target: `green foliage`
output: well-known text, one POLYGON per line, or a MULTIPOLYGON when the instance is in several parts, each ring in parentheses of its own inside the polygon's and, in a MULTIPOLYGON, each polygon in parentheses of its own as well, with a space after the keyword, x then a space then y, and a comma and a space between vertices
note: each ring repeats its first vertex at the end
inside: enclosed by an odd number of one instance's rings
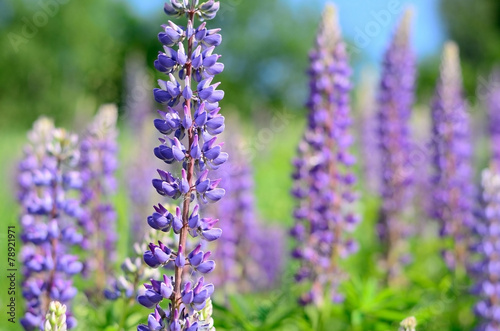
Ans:
POLYGON ((15 123, 26 127, 41 114, 46 114, 67 122, 73 118, 82 118, 87 110, 105 102, 120 102, 122 92, 120 88, 122 80, 125 54, 130 51, 132 40, 131 31, 136 30, 137 22, 119 1, 71 1, 61 4, 55 1, 23 1, 7 0, 2 4, 11 14, 5 21, 0 46, 3 50, 0 56, 0 86, 8 87, 9 93, 0 94, 0 107, 3 116, 0 126, 4 127, 15 123), (42 4, 52 4, 45 8, 42 4))
POLYGON ((498 41, 500 37, 500 3, 496 0, 479 0, 475 1, 461 0, 441 0, 442 14, 444 18, 447 29, 451 39, 457 42, 460 48, 465 86, 470 97, 475 97, 477 78, 479 74, 486 77, 493 66, 498 64, 500 57, 500 45, 498 41))
POLYGON ((228 296, 225 304, 222 304, 214 302, 215 325, 217 330, 243 330, 247 331, 268 330, 290 330, 292 317, 297 315, 297 306, 289 304, 292 299, 287 291, 277 292, 273 291, 272 293, 248 296, 232 295, 228 296))
POLYGON ((75 309, 75 316, 78 320, 79 324, 76 331, 90 330, 117 331, 133 331, 137 330, 137 325, 141 323, 145 322, 145 317, 149 312, 147 309, 137 304, 134 298, 127 299, 121 298, 115 301, 106 301, 97 306, 90 304, 84 295, 79 294, 75 300, 79 309, 75 309))

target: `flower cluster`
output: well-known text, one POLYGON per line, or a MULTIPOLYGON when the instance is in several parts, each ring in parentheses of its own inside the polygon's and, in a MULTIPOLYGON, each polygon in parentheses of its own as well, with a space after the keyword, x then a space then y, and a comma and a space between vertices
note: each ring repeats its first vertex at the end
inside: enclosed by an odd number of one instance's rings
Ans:
POLYGON ((85 211, 79 221, 84 233, 84 241, 83 246, 89 254, 86 263, 87 271, 96 272, 95 282, 98 290, 103 290, 107 274, 111 273, 111 268, 115 253, 115 246, 117 238, 115 225, 117 216, 113 206, 109 201, 109 197, 116 189, 115 173, 117 168, 117 132, 116 128, 117 114, 116 105, 102 105, 93 121, 88 127, 82 138, 80 146, 80 170, 83 183, 81 203, 85 207, 85 211))
POLYGON ((348 150, 352 142, 352 138, 348 132, 351 125, 349 91, 351 86, 349 81, 350 69, 348 65, 345 45, 341 39, 334 6, 327 6, 316 40, 316 46, 310 56, 311 64, 309 72, 310 78, 309 114, 307 127, 298 148, 299 157, 294 161, 295 171, 293 175, 295 182, 292 194, 299 202, 294 212, 296 223, 291 232, 298 244, 292 255, 301 261, 301 266, 296 275, 298 281, 308 280, 312 282, 311 290, 302 297, 301 302, 320 304, 324 299, 326 289, 330 289, 331 293, 326 295, 333 300, 341 299, 337 291, 337 286, 342 274, 338 265, 339 259, 343 258, 356 250, 358 245, 352 240, 345 237, 345 232, 353 229, 359 220, 357 216, 349 212, 349 205, 356 199, 351 187, 356 178, 348 169, 354 164, 355 160, 348 150))
POLYGON ((221 73, 224 67, 218 60, 220 56, 214 53, 215 49, 221 42, 220 29, 206 29, 206 21, 195 28, 195 17, 205 20, 213 18, 219 8, 219 3, 212 0, 199 4, 198 0, 186 1, 172 0, 163 8, 168 15, 187 17, 187 27, 181 27, 170 21, 157 37, 164 46, 164 52, 160 52, 154 64, 157 70, 168 75, 168 80, 158 80, 159 88, 154 89, 155 100, 167 106, 167 111, 159 111, 160 118, 154 121, 154 125, 163 136, 158 147, 154 149, 155 156, 167 164, 182 164, 181 175, 158 169, 159 178, 153 180, 153 186, 159 194, 175 200, 180 198, 182 205, 170 211, 160 203, 155 207, 155 211, 148 219, 148 224, 155 230, 176 233, 176 245, 168 245, 161 241, 149 244, 149 249, 144 254, 144 260, 151 269, 169 265, 173 269, 173 276, 164 275, 161 279, 145 284, 146 292, 138 297, 139 303, 146 307, 155 309, 148 319, 148 325, 139 325, 138 330, 203 330, 211 328, 212 319, 205 319, 210 297, 215 287, 197 275, 212 272, 216 263, 210 259, 211 253, 202 247, 202 241, 214 241, 221 236, 222 230, 215 227, 217 219, 200 217, 198 204, 191 205, 197 201, 203 203, 219 201, 226 192, 219 187, 220 179, 209 178, 209 170, 217 170, 228 158, 228 154, 222 151, 222 144, 217 142, 217 135, 224 131, 224 117, 219 114, 219 102, 225 93, 217 88, 220 83, 212 83, 215 75, 221 73), (202 239, 197 246, 188 241, 188 237, 202 239), (163 300, 169 301, 168 307, 160 307, 163 300), (187 279, 189 274, 196 279, 187 279))
MULTIPOLYGON (((25 157, 19 166, 20 201, 22 208, 21 223, 24 246, 21 255, 23 266, 23 295, 27 304, 25 316, 21 319, 21 323, 26 330, 43 329, 45 315, 51 301, 55 300, 68 304, 78 291, 73 287, 72 276, 81 272, 82 265, 77 256, 69 254, 71 246, 82 244, 82 235, 77 232, 76 223, 82 212, 78 199, 70 197, 72 191, 81 189, 82 181, 79 173, 75 171, 78 160, 78 155, 76 147, 77 138, 63 130, 54 128, 52 121, 41 117, 35 123, 29 135, 30 143, 25 149, 25 157)), ((75 319, 67 312, 67 326, 69 330, 76 325, 75 319)))
POLYGON ((399 331, 414 331, 416 330, 417 322, 416 318, 412 316, 403 320, 400 324, 400 326, 399 331))
POLYGON ((59 302, 57 301, 52 301, 49 305, 49 309, 46 315, 46 319, 44 329, 44 331, 67 331, 66 317, 66 313, 67 307, 59 302))
POLYGON ((440 222, 441 236, 451 238, 453 242, 453 248, 447 247, 443 253, 445 261, 449 268, 454 270, 458 267, 460 271, 464 269, 467 256, 467 228, 471 227, 473 221, 472 212, 474 198, 471 163, 471 142, 469 130, 469 119, 466 108, 466 103, 462 94, 462 83, 459 56, 457 45, 450 42, 445 46, 441 68, 440 78, 432 106, 433 135, 432 140, 434 152, 434 159, 435 174, 432 179, 434 190, 433 199, 432 216, 440 222))
POLYGON ((378 227, 378 231, 385 250, 384 262, 390 280, 400 275, 401 258, 400 254, 404 252, 404 248, 408 225, 404 222, 412 192, 412 171, 410 160, 411 144, 409 123, 414 97, 415 76, 416 68, 415 58, 410 46, 409 34, 411 18, 411 12, 407 11, 396 32, 389 48, 385 55, 378 99, 378 125, 381 159, 381 195, 383 199, 378 227))
POLYGON ((472 272, 476 279, 476 285, 473 292, 479 296, 481 301, 478 302, 475 308, 475 312, 483 321, 483 328, 480 330, 498 330, 500 327, 500 303, 497 301, 500 293, 500 258, 498 251, 500 244, 500 175, 492 166, 492 169, 485 169, 482 174, 482 184, 483 192, 482 197, 483 207, 481 215, 475 225, 474 231, 478 237, 478 241, 472 245, 474 252, 478 253, 480 260, 471 266, 472 272))

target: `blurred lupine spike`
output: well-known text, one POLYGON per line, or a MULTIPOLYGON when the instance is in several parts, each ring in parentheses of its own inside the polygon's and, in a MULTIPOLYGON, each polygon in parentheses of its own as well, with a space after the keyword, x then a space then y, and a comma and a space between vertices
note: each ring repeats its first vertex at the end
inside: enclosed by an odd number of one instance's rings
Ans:
POLYGON ((406 240, 410 227, 407 216, 411 202, 414 189, 413 180, 413 169, 410 161, 411 149, 410 120, 414 99, 416 68, 415 57, 410 45, 410 37, 411 11, 407 10, 395 33, 392 41, 385 55, 378 97, 378 105, 379 135, 381 159, 381 195, 383 199, 378 227, 378 231, 384 248, 384 263, 389 281, 394 281, 401 275, 402 255, 408 250, 406 240))
POLYGON ((211 241, 218 239, 222 234, 222 230, 214 227, 218 220, 211 218, 201 218, 197 202, 202 204, 216 202, 224 196, 225 190, 219 187, 219 179, 209 178, 210 170, 217 170, 228 158, 228 154, 222 151, 222 143, 217 142, 217 136, 224 131, 224 118, 220 113, 219 101, 223 100, 224 92, 217 89, 219 83, 211 84, 215 76, 223 71, 224 65, 217 60, 221 57, 213 52, 221 42, 220 29, 207 29, 205 22, 195 28, 195 18, 206 20, 214 18, 221 4, 212 0, 199 4, 197 0, 189 1, 171 0, 164 8, 166 15, 179 16, 186 14, 188 27, 180 27, 171 21, 157 37, 164 46, 164 52, 160 52, 154 65, 157 70, 167 75, 167 80, 158 80, 159 88, 154 89, 155 100, 167 106, 167 111, 158 111, 160 118, 154 121, 154 125, 163 136, 160 140, 160 145, 154 151, 155 156, 169 165, 175 164, 182 165, 181 174, 158 170, 159 178, 153 180, 153 186, 159 194, 181 202, 181 206, 169 210, 162 205, 155 206, 155 211, 146 222, 157 231, 168 232, 172 231, 177 235, 175 244, 151 242, 144 254, 144 263, 153 268, 169 265, 173 270, 173 275, 163 275, 163 279, 144 284, 146 291, 137 298, 138 302, 148 308, 157 307, 148 317, 148 325, 139 325, 137 330, 202 330, 211 328, 211 321, 205 320, 202 312, 214 290, 214 285, 206 283, 204 277, 183 282, 187 273, 198 278, 197 272, 204 274, 211 272, 215 266, 215 261, 209 259, 211 253, 187 238, 211 241), (164 300, 169 301, 168 312, 163 312, 159 304, 164 300))
POLYGON ((500 172, 500 67, 496 67, 490 76, 487 88, 486 102, 488 110, 490 143, 490 150, 492 162, 492 166, 498 171, 500 172))
POLYGON ((443 51, 442 61, 440 69, 440 78, 443 85, 448 86, 456 90, 463 90, 462 81, 462 74, 461 70, 460 63, 459 49, 457 44, 450 41, 445 44, 443 51))
POLYGON ((80 146, 80 169, 82 180, 82 196, 81 203, 85 208, 79 220, 84 236, 83 246, 88 253, 85 271, 95 275, 93 279, 98 292, 102 291, 106 283, 106 277, 112 273, 112 267, 116 252, 116 211, 110 201, 110 196, 115 192, 116 186, 117 152, 117 138, 118 132, 116 128, 118 114, 117 107, 113 104, 106 104, 101 106, 83 136, 80 146))
POLYGON ((467 258, 468 233, 473 224, 472 208, 474 203, 474 191, 471 162, 472 154, 471 138, 469 130, 469 119, 466 102, 463 96, 458 47, 453 42, 448 42, 445 46, 442 59, 441 72, 432 106, 433 135, 432 139, 435 174, 432 178, 434 190, 433 199, 432 215, 440 224, 440 235, 452 239, 453 247, 444 247, 443 256, 448 267, 459 275, 464 275, 467 258))
POLYGON ((403 320, 400 324, 400 326, 399 331, 416 331, 417 321, 415 317, 411 316, 403 320))
POLYGON ((496 330, 500 329, 500 322, 497 317, 498 311, 500 311, 500 304, 498 300, 500 284, 498 277, 498 267, 500 264, 500 258, 498 246, 500 242, 500 173, 492 165, 491 168, 483 170, 481 181, 483 191, 482 196, 482 211, 475 224, 474 231, 476 235, 476 242, 471 244, 472 253, 477 253, 479 259, 469 265, 469 271, 474 276, 475 284, 472 292, 478 296, 478 301, 475 307, 475 312, 481 321, 481 330, 496 330))
MULTIPOLYGON (((76 231, 76 220, 82 212, 79 202, 72 191, 80 191, 82 182, 79 173, 75 170, 78 160, 77 137, 64 130, 54 128, 53 122, 43 117, 34 123, 33 129, 28 135, 31 142, 25 149, 25 159, 20 162, 18 181, 20 190, 19 199, 22 208, 20 220, 22 232, 21 237, 24 244, 21 254, 21 260, 23 264, 23 295, 27 305, 25 314, 20 323, 27 331, 43 329, 45 323, 45 317, 51 301, 56 300, 68 304, 77 293, 77 289, 73 287, 72 276, 81 272, 82 265, 77 256, 69 254, 71 246, 81 244, 82 236, 76 231)), ((67 328, 71 329, 76 325, 76 321, 69 313, 66 317, 67 328)))
POLYGON ((339 23, 338 18, 337 9, 335 5, 331 3, 326 3, 325 7, 320 25, 318 29, 318 47, 320 43, 325 49, 333 50, 341 39, 341 32, 339 23))
MULTIPOLYGON (((260 221, 256 211, 255 201, 253 168, 243 156, 240 149, 245 143, 239 133, 231 130, 227 130, 225 147, 231 153, 231 159, 217 175, 221 177, 221 184, 226 189, 226 194, 223 200, 212 208, 207 209, 220 220, 220 225, 224 230, 224 240, 218 241, 214 249, 214 256, 218 263, 218 269, 211 275, 215 285, 222 288, 225 294, 233 292, 240 293, 268 289, 277 283, 282 271, 282 259, 281 255, 284 250, 284 233, 278 228, 273 228, 260 221)), ((230 127, 240 127, 236 121, 230 127)))
POLYGON ((393 43, 399 47, 406 48, 411 48, 411 29, 412 21, 414 14, 413 8, 409 7, 405 11, 395 34, 393 43))
POLYGON ((355 181, 355 176, 348 170, 356 161, 349 151, 352 140, 349 130, 351 125, 349 92, 351 87, 349 79, 350 73, 345 45, 340 36, 340 29, 337 22, 336 11, 332 5, 328 5, 322 19, 314 48, 310 55, 310 94, 308 102, 309 113, 307 126, 298 147, 298 156, 294 161, 295 170, 293 174, 294 184, 291 194, 299 201, 294 213, 296 222, 290 233, 297 240, 297 246, 293 253, 293 257, 301 261, 301 266, 295 276, 297 281, 308 280, 312 283, 310 291, 302 296, 300 300, 303 304, 313 303, 320 306, 325 299, 337 302, 343 298, 338 292, 337 285, 342 279, 343 274, 338 265, 339 260, 357 250, 357 244, 344 234, 353 230, 360 219, 349 211, 349 205, 356 199, 351 187, 355 181))
POLYGON ((48 311, 46 315, 45 326, 44 331, 67 331, 66 318, 66 310, 67 310, 66 306, 57 301, 50 302, 48 311))

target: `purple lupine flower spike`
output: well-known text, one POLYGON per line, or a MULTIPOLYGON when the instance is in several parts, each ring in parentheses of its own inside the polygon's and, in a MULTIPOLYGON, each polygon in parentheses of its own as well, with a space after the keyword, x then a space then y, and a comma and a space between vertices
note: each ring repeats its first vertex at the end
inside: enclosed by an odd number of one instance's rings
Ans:
MULTIPOLYGON (((22 209, 20 221, 22 230, 21 238, 24 244, 21 256, 23 267, 23 296, 27 303, 26 311, 21 323, 25 330, 36 330, 43 329, 45 316, 51 301, 59 301, 68 306, 77 291, 72 282, 72 276, 81 272, 82 264, 75 255, 70 254, 71 245, 81 245, 82 237, 76 230, 76 223, 82 212, 79 202, 71 191, 80 190, 82 182, 80 175, 75 169, 78 162, 77 137, 61 129, 55 129, 51 120, 41 118, 34 123, 33 129, 29 134, 30 143, 25 149, 25 159, 19 164, 19 184, 21 192, 19 198, 22 209)), ((76 321, 69 311, 66 314, 67 328, 71 329, 76 325, 76 321)))
POLYGON ((327 5, 316 40, 316 45, 310 56, 311 63, 309 72, 310 80, 309 114, 307 127, 298 148, 298 158, 294 161, 295 171, 293 175, 295 183, 291 194, 300 202, 294 212, 296 223, 290 233, 297 239, 297 246, 293 253, 294 257, 300 260, 301 266, 296 275, 298 282, 307 279, 312 283, 311 290, 302 296, 301 302, 320 304, 325 300, 325 293, 328 288, 332 293, 326 293, 326 300, 338 301, 342 299, 337 290, 337 286, 342 277, 342 273, 338 265, 339 260, 345 257, 357 249, 357 244, 344 234, 355 227, 359 220, 357 216, 349 212, 349 206, 355 199, 351 186, 356 181, 349 169, 355 162, 354 157, 348 151, 353 140, 348 131, 351 125, 349 91, 351 86, 349 79, 350 71, 344 42, 341 40, 335 6, 327 5))
POLYGON ((224 118, 220 113, 219 101, 223 98, 224 92, 218 88, 219 84, 214 82, 214 76, 223 70, 223 65, 218 60, 220 56, 214 53, 215 49, 221 42, 220 29, 207 29, 205 21, 195 28, 195 17, 205 20, 214 18, 219 8, 219 3, 212 0, 199 4, 199 0, 172 0, 163 7, 168 16, 187 16, 187 27, 181 27, 170 21, 164 27, 158 38, 164 46, 164 52, 160 52, 154 65, 157 70, 166 74, 166 80, 158 80, 159 88, 154 89, 155 100, 167 106, 166 111, 159 111, 159 119, 154 120, 154 125, 163 136, 160 140, 160 144, 154 151, 155 156, 169 165, 182 164, 182 171, 175 173, 158 169, 159 178, 153 180, 153 186, 159 194, 175 200, 179 199, 182 205, 170 210, 161 204, 155 207, 155 211, 148 219, 148 223, 153 229, 165 232, 173 231, 177 236, 175 245, 167 245, 161 241, 149 243, 149 249, 144 254, 145 263, 152 268, 169 265, 173 270, 173 275, 164 274, 162 279, 151 279, 150 283, 144 285, 147 291, 137 298, 139 303, 149 308, 156 307, 154 312, 150 314, 147 325, 139 325, 137 330, 186 330, 211 329, 214 322, 202 311, 210 306, 210 297, 214 290, 213 285, 205 282, 204 277, 184 281, 190 268, 195 275, 209 273, 215 268, 215 261, 210 258, 210 252, 201 245, 193 245, 194 239, 202 241, 214 241, 221 236, 222 230, 215 227, 218 220, 208 217, 201 217, 198 204, 220 201, 225 192, 219 185, 220 180, 212 177, 209 171, 218 169, 228 158, 228 154, 222 151, 222 144, 216 137, 224 130, 224 118), (168 307, 160 307, 164 300, 169 302, 168 307))
POLYGON ((500 174, 492 165, 490 169, 485 169, 482 174, 482 186, 483 190, 482 199, 483 208, 474 227, 474 231, 478 240, 472 246, 473 252, 478 253, 479 260, 470 266, 471 272, 474 276, 475 280, 475 284, 473 292, 478 295, 479 300, 475 307, 475 313, 481 320, 481 325, 480 330, 496 330, 500 329, 500 303, 498 299, 500 295, 500 282, 498 276, 500 272, 500 256, 499 252, 500 242, 500 174))
POLYGON ((117 167, 117 135, 116 124, 118 112, 115 105, 110 104, 101 106, 92 122, 84 134, 80 146, 80 171, 83 182, 82 195, 82 205, 85 206, 85 211, 80 219, 84 234, 84 247, 89 254, 86 263, 87 272, 95 273, 95 285, 98 292, 102 291, 106 283, 106 277, 112 273, 112 267, 116 253, 116 212, 110 201, 110 196, 116 191, 116 181, 115 174, 117 167))
POLYGON ((456 44, 449 42, 445 45, 441 67, 441 72, 432 106, 433 134, 432 141, 434 153, 434 159, 435 174, 432 178, 434 189, 432 215, 440 224, 440 235, 452 239, 454 247, 445 247, 443 254, 447 266, 460 274, 464 272, 465 264, 467 257, 467 232, 473 221, 472 212, 474 197, 472 178, 471 159, 472 152, 470 143, 469 120, 466 103, 462 93, 462 81, 458 49, 456 44))
POLYGON ((384 263, 388 276, 388 280, 392 281, 401 274, 402 254, 407 250, 405 237, 408 232, 409 225, 407 221, 408 206, 411 201, 413 191, 412 178, 413 169, 410 163, 411 144, 410 129, 409 123, 414 99, 414 94, 416 67, 415 58, 411 49, 409 36, 411 20, 411 11, 407 10, 397 29, 390 46, 385 55, 378 97, 378 106, 379 136, 381 159, 381 189, 382 203, 378 228, 379 235, 384 246, 384 263))
POLYGON ((500 68, 496 68, 490 76, 487 88, 488 89, 487 100, 487 105, 489 116, 490 151, 491 150, 492 165, 496 170, 500 172, 500 68))

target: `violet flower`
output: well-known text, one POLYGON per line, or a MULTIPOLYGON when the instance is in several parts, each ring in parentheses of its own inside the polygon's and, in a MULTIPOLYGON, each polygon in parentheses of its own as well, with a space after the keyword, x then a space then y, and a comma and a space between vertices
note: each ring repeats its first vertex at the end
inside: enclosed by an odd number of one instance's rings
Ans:
POLYGON ((401 254, 405 252, 406 237, 408 232, 407 216, 408 206, 411 201, 413 191, 412 176, 415 170, 410 163, 411 144, 410 129, 409 123, 413 104, 416 67, 415 58, 410 46, 410 40, 409 36, 411 19, 411 11, 407 10, 396 31, 385 56, 378 98, 379 137, 381 158, 381 189, 382 203, 378 228, 379 235, 384 246, 384 262, 389 281, 401 274, 401 254))
POLYGON ((84 247, 88 253, 86 264, 88 271, 95 273, 95 285, 98 291, 104 288, 107 275, 111 273, 116 253, 116 242, 117 238, 116 223, 116 211, 110 201, 110 196, 116 191, 116 181, 115 174, 117 167, 117 132, 116 128, 117 114, 116 106, 111 104, 101 106, 93 121, 88 127, 83 136, 80 146, 80 170, 83 181, 82 198, 81 204, 85 207, 85 211, 79 220, 84 232, 84 247))
POLYGON ((469 120, 466 103, 462 94, 462 82, 458 50, 457 45, 449 41, 445 46, 442 60, 440 77, 432 106, 433 134, 432 142, 433 146, 435 174, 432 179, 434 187, 432 215, 441 225, 440 235, 449 239, 454 245, 446 247, 443 253, 446 264, 450 269, 463 273, 467 259, 467 233, 473 222, 472 209, 474 198, 471 164, 471 149, 469 127, 469 120))
MULTIPOLYGON (((68 133, 62 129, 55 129, 51 120, 42 117, 34 123, 33 129, 29 134, 30 143, 25 149, 25 159, 19 164, 19 185, 21 189, 20 202, 22 209, 21 221, 23 247, 21 258, 23 265, 23 296, 26 301, 26 311, 21 323, 25 330, 43 329, 45 316, 51 301, 59 301, 67 306, 78 291, 73 285, 72 276, 81 272, 82 265, 77 256, 69 254, 72 245, 80 245, 83 237, 76 231, 76 221, 82 212, 78 199, 72 198, 70 191, 79 190, 82 184, 80 174, 74 170, 78 160, 78 154, 76 148, 76 136, 68 133)), ((69 311, 66 315, 67 328, 71 330, 77 323, 69 311)))
POLYGON ((500 255, 498 254, 500 245, 500 173, 493 167, 490 169, 485 169, 482 174, 482 184, 483 192, 482 197, 483 207, 481 215, 475 224, 474 229, 478 239, 473 247, 474 251, 479 254, 479 261, 473 265, 471 269, 476 281, 474 292, 479 296, 480 300, 475 307, 475 311, 482 321, 480 330, 496 330, 500 329, 500 304, 498 300, 500 293, 500 255))
POLYGON ((213 321, 205 318, 204 310, 209 307, 210 297, 215 287, 196 275, 210 273, 215 267, 215 261, 210 259, 210 252, 202 250, 202 244, 192 245, 188 238, 213 241, 221 236, 222 230, 214 227, 219 220, 201 216, 196 200, 202 203, 215 202, 221 199, 226 191, 218 186, 221 180, 210 178, 210 170, 216 170, 227 160, 228 154, 221 151, 222 144, 218 143, 216 136, 224 131, 224 117, 219 114, 219 103, 225 93, 217 88, 220 83, 213 83, 214 76, 222 72, 224 65, 217 60, 221 57, 213 52, 221 42, 220 29, 207 29, 205 22, 195 28, 195 17, 208 21, 215 17, 221 3, 212 0, 199 4, 198 0, 172 0, 163 7, 168 16, 187 16, 187 27, 181 27, 170 21, 157 37, 164 46, 164 52, 160 52, 154 65, 157 70, 168 75, 166 81, 158 80, 160 88, 154 90, 155 101, 167 105, 167 111, 159 111, 160 118, 154 121, 155 127, 164 135, 154 153, 156 157, 168 164, 182 164, 181 175, 158 169, 159 178, 153 180, 153 186, 160 195, 176 200, 180 198, 182 205, 170 211, 161 204, 155 207, 155 211, 148 219, 148 224, 155 230, 177 234, 175 245, 166 245, 161 241, 149 244, 149 250, 144 253, 144 259, 147 265, 153 268, 168 265, 173 268, 173 276, 164 274, 162 279, 145 284, 146 293, 138 296, 138 302, 146 307, 156 309, 149 316, 147 325, 139 325, 137 330, 194 330, 211 329, 213 321), (190 273, 195 279, 183 281, 190 273), (168 306, 160 306, 164 300, 169 302, 168 306))
POLYGON ((308 103, 309 113, 307 127, 298 148, 298 158, 294 161, 295 171, 293 175, 295 182, 292 194, 299 202, 294 212, 296 223, 291 232, 297 241, 297 246, 292 255, 300 261, 301 266, 296 275, 297 281, 309 280, 311 284, 310 291, 302 296, 301 302, 321 304, 325 295, 331 300, 338 301, 341 297, 337 291, 337 285, 343 276, 338 264, 339 260, 357 250, 357 244, 344 234, 353 229, 360 219, 349 211, 349 205, 356 199, 351 187, 356 177, 348 170, 356 161, 348 150, 353 140, 348 131, 351 126, 349 92, 351 86, 349 81, 350 69, 348 65, 345 45, 340 36, 340 30, 337 22, 336 9, 331 5, 327 5, 316 40, 316 45, 310 56, 311 64, 309 72, 310 78, 310 95, 308 103), (328 288, 332 292, 324 294, 328 288))

